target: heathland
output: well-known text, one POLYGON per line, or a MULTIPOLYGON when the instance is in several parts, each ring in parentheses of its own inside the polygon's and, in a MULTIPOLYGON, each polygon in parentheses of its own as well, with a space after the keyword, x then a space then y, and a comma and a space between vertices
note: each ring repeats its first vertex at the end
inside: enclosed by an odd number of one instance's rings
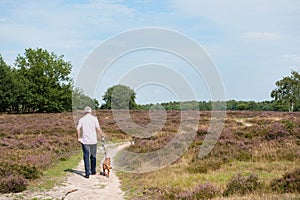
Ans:
MULTIPOLYGON (((227 111, 225 122, 221 135, 212 151, 206 156, 200 159, 198 155, 201 145, 208 131, 211 115, 210 111, 198 112, 200 119, 196 131, 196 135, 187 151, 176 161, 163 169, 146 173, 132 173, 118 172, 122 187, 128 199, 209 199, 213 198, 220 199, 300 199, 300 113, 274 112, 227 111)), ((78 155, 80 151, 77 141, 72 113, 59 113, 51 114, 42 113, 38 114, 0 114, 0 189, 2 193, 9 192, 18 192, 30 187, 37 187, 36 182, 44 177, 44 172, 58 163, 66 162, 74 155, 78 155)), ((196 112, 198 111, 167 111, 166 121, 161 129, 153 136, 146 138, 133 138, 129 135, 125 134, 115 121, 113 114, 110 110, 98 110, 96 114, 108 140, 115 141, 134 139, 134 144, 128 147, 128 151, 139 153, 151 152, 161 148, 170 142, 178 132, 182 112, 196 112)), ((149 112, 145 110, 134 110, 130 112, 133 121, 141 126, 146 126, 151 123, 149 112)), ((152 116, 157 111, 151 111, 152 116)))

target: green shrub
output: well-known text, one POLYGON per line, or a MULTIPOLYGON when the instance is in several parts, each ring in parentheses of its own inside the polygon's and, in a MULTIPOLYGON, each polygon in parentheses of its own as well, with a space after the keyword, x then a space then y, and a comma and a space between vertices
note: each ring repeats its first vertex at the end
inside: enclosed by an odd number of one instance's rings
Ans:
POLYGON ((238 194, 242 195, 251 193, 254 191, 261 189, 262 185, 262 184, 259 180, 258 176, 255 174, 251 174, 247 176, 244 176, 240 174, 236 174, 238 175, 232 177, 230 181, 227 183, 226 188, 223 194, 225 196, 233 195, 234 194, 238 194))
POLYGON ((273 191, 275 191, 283 193, 292 193, 296 192, 300 193, 300 168, 298 168, 294 170, 294 171, 286 173, 282 178, 274 179, 271 182, 271 187, 273 191))
POLYGON ((17 175, 11 175, 9 176, 8 176, 1 178, 0 183, 0 192, 2 193, 19 192, 24 191, 26 188, 27 184, 26 180, 23 176, 17 175))

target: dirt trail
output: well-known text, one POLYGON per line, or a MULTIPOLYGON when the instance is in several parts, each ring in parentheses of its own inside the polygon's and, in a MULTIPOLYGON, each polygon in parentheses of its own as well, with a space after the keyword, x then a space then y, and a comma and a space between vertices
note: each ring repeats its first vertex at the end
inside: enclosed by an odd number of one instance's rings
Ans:
POLYGON ((253 124, 245 122, 247 119, 234 119, 238 122, 241 123, 245 126, 249 127, 253 125, 253 124))
MULTIPOLYGON (((70 170, 70 174, 65 181, 61 184, 48 191, 31 194, 26 192, 17 195, 23 197, 22 199, 36 199, 43 200, 43 199, 74 200, 120 200, 124 199, 124 192, 120 188, 120 182, 118 178, 115 174, 115 170, 112 170, 109 178, 101 175, 99 169, 96 175, 92 175, 89 179, 83 178, 84 172, 84 165, 83 160, 79 163, 76 169, 70 170)), ((107 156, 114 157, 119 150, 129 145, 129 143, 123 143, 125 144, 113 145, 107 145, 106 148, 107 152, 107 156)), ((9 199, 16 199, 16 195, 8 195, 4 196, 0 196, 0 200, 9 199)), ((103 149, 102 151, 100 146, 98 153, 103 154, 103 149)), ((113 166, 113 159, 112 160, 112 168, 113 166)))

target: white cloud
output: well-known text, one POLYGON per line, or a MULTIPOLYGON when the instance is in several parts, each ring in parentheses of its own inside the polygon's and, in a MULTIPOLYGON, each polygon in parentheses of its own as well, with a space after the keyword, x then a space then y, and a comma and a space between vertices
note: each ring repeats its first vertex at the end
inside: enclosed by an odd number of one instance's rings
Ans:
POLYGON ((47 1, 42 1, 28 0, 26 1, 0 1, 1 10, 6 11, 0 13, 0 21, 1 25, 0 38, 1 45, 0 50, 3 57, 7 59, 9 64, 13 64, 12 52, 15 52, 15 57, 27 48, 34 48, 38 47, 45 48, 58 54, 65 54, 77 68, 82 62, 82 58, 85 58, 90 51, 103 40, 112 35, 122 31, 129 26, 136 13, 135 10, 117 1, 89 1, 82 3, 67 3, 59 0, 47 1), (77 58, 81 55, 81 59, 77 58))
POLYGON ((278 40, 283 38, 283 36, 279 34, 270 32, 248 32, 250 33, 246 33, 242 34, 242 38, 244 39, 255 40, 278 40))

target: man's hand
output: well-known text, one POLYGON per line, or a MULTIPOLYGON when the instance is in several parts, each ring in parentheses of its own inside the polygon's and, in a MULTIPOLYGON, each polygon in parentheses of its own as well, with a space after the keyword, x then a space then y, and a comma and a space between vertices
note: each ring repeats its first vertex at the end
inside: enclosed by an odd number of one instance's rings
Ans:
POLYGON ((101 128, 97 128, 96 130, 98 134, 98 139, 101 138, 101 141, 104 140, 104 136, 103 132, 101 128), (102 140, 102 138, 103 138, 103 139, 102 140))

